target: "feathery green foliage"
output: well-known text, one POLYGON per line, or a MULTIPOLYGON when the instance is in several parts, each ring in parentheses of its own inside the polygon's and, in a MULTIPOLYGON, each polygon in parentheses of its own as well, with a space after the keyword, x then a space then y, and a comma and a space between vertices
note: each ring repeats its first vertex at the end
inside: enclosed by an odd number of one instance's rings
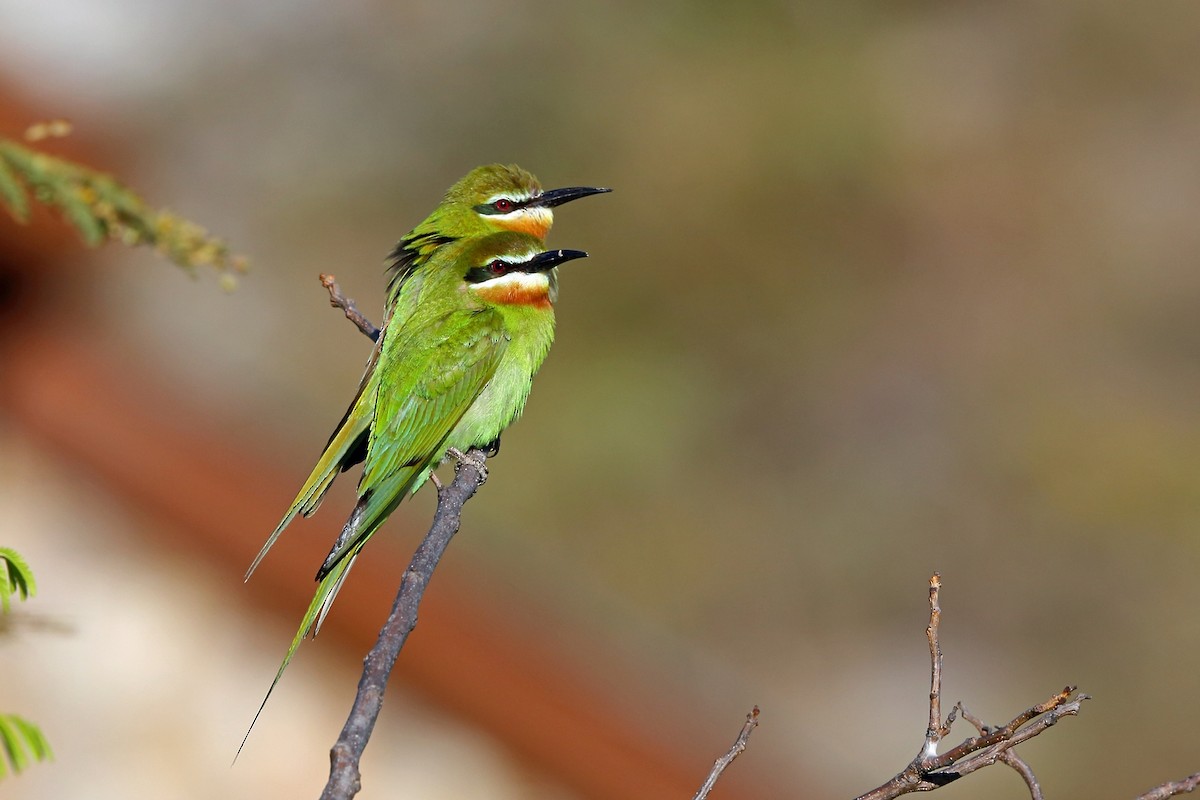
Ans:
POLYGON ((3 750, 5 758, 0 761, 0 780, 10 773, 15 774, 20 772, 35 761, 45 761, 53 758, 53 753, 45 736, 37 726, 21 717, 13 714, 0 714, 0 746, 3 750))
MULTIPOLYGON (((35 761, 44 761, 54 757, 45 736, 37 726, 22 717, 11 714, 0 714, 0 747, 4 754, 4 759, 0 760, 0 779, 11 773, 18 773, 35 761)), ((0 572, 0 600, 4 613, 9 612, 11 598, 15 593, 23 601, 36 594, 36 584, 30 569, 22 557, 10 548, 0 547, 0 558, 3 568, 0 572)))
POLYGON ((3 568, 0 572, 0 606, 5 614, 10 610, 11 597, 15 594, 19 595, 21 600, 25 600, 36 593, 36 584, 31 571, 24 559, 15 551, 6 547, 0 547, 0 558, 3 568))
MULTIPOLYGON (((113 239, 130 246, 151 245, 159 253, 193 274, 198 267, 210 266, 220 274, 223 288, 231 289, 236 286, 235 273, 245 272, 248 264, 243 257, 232 254, 223 240, 212 237, 203 227, 167 211, 150 209, 138 195, 111 176, 65 159, 44 153, 10 139, 0 138, 0 203, 18 222, 27 223, 31 214, 30 200, 58 209, 89 246, 96 246, 113 239)), ((26 134, 27 139, 36 140, 64 133, 67 128, 46 133, 48 123, 31 128, 26 134)))

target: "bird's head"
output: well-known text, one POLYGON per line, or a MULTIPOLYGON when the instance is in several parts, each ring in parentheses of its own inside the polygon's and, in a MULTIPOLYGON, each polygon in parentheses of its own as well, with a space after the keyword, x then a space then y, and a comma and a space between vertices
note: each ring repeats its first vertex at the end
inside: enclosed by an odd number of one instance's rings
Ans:
POLYGON ((576 199, 610 191, 606 188, 574 187, 543 191, 536 177, 516 165, 491 164, 475 168, 449 189, 441 206, 444 218, 440 221, 446 235, 459 237, 491 231, 514 231, 528 234, 543 240, 553 223, 553 208, 576 199))
POLYGON ((462 290, 486 305, 515 306, 528 306, 544 309, 549 308, 556 299, 557 289, 556 267, 568 261, 588 256, 587 252, 576 250, 544 250, 541 240, 533 235, 519 232, 504 232, 480 238, 466 245, 461 257, 455 260, 461 272, 462 290))

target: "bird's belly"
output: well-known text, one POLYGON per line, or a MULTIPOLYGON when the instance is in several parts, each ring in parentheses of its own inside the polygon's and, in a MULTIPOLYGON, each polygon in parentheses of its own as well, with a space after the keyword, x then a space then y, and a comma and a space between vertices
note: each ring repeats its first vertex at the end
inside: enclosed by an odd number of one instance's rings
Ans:
POLYGON ((487 445, 492 442, 521 414, 529 394, 535 367, 525 359, 516 358, 503 360, 496 373, 464 415, 447 439, 447 447, 456 447, 464 452, 471 447, 487 445))

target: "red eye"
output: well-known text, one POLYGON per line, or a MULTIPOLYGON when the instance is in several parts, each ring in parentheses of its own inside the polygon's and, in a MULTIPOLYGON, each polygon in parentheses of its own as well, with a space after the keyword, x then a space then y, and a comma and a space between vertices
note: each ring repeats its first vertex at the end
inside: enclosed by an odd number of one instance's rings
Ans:
POLYGON ((487 265, 487 270, 494 275, 503 275, 507 270, 507 265, 503 262, 499 260, 494 260, 487 265))
POLYGON ((500 213, 507 213, 513 210, 515 206, 512 200, 506 198, 502 198, 493 202, 493 208, 500 213))

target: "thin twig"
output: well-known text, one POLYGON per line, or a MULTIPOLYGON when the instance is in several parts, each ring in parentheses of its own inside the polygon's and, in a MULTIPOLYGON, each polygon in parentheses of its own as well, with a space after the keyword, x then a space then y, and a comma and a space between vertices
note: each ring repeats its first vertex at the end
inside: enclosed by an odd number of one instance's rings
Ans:
POLYGON ((349 800, 361 789, 359 762, 380 711, 388 678, 409 634, 416 627, 418 607, 432 574, 451 539, 459 529, 463 505, 473 496, 482 482, 481 465, 486 457, 484 450, 472 449, 456 469, 455 481, 439 490, 437 509, 429 531, 417 549, 405 573, 392 609, 376 643, 367 656, 355 699, 347 721, 330 753, 331 765, 329 780, 321 796, 322 800, 349 800))
POLYGON ((1182 780, 1164 783, 1138 796, 1135 800, 1162 800, 1177 795, 1191 792, 1200 787, 1200 771, 1182 780))
POLYGON ((699 790, 692 800, 705 800, 720 776, 733 760, 746 749, 750 734, 758 724, 759 709, 756 705, 747 716, 745 723, 735 742, 725 754, 716 760, 712 769, 699 790))
POLYGON ((936 755, 938 742, 948 734, 954 713, 943 725, 940 704, 942 663, 943 659, 939 639, 939 632, 941 612, 939 598, 941 584, 939 574, 935 572, 929 581, 929 595, 930 619, 926 632, 930 652, 931 666, 931 686, 929 696, 929 718, 923 752, 925 757, 936 755))
POLYGON ((373 341, 378 341, 380 330, 376 327, 358 310, 354 301, 343 294, 337 284, 334 276, 330 274, 320 274, 320 283, 329 293, 331 306, 342 309, 347 319, 354 323, 359 329, 363 333, 373 341))

